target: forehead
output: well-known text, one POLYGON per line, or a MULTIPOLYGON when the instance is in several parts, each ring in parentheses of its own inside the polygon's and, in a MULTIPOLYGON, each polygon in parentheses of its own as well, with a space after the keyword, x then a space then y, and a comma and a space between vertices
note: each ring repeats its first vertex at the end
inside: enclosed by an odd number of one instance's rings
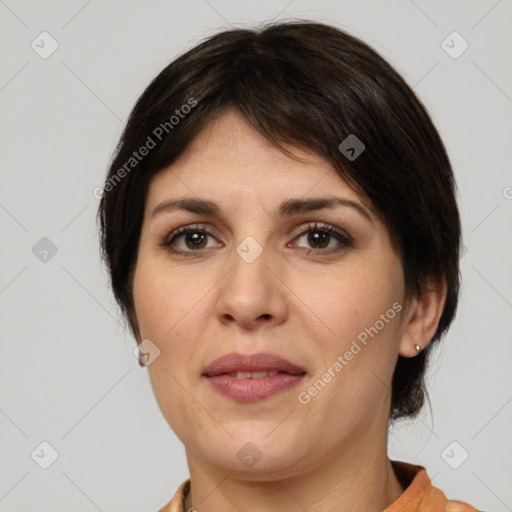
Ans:
POLYGON ((336 169, 325 159, 314 152, 290 146, 284 146, 292 153, 293 157, 287 155, 276 147, 253 128, 241 113, 231 108, 209 124, 196 136, 187 149, 172 165, 156 174, 149 185, 148 209, 170 196, 177 197, 187 195, 225 197, 227 201, 250 201, 256 194, 270 202, 282 200, 284 196, 297 197, 340 193, 348 199, 363 202, 361 196, 343 180, 336 169))

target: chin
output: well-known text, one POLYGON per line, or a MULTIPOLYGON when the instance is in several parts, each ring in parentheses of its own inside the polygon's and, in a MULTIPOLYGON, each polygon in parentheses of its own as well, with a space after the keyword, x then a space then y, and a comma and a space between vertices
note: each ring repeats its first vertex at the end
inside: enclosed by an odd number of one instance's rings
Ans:
POLYGON ((300 468, 300 463, 311 451, 302 443, 299 448, 290 438, 289 434, 283 433, 281 437, 275 433, 268 435, 271 429, 267 429, 263 432, 248 428, 245 432, 238 430, 234 438, 225 439, 223 443, 216 443, 210 439, 206 440, 202 450, 196 450, 196 454, 204 450, 204 458, 220 471, 224 473, 230 473, 244 479, 258 481, 268 481, 269 473, 275 478, 282 478, 291 477, 302 472, 300 468))

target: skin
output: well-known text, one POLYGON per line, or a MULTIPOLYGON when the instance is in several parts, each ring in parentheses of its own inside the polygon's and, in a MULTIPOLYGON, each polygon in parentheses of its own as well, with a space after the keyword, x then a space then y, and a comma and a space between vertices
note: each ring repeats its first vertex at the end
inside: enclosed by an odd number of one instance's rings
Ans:
POLYGON ((434 334, 445 301, 444 285, 406 301, 401 263, 387 230, 358 193, 349 187, 329 163, 312 152, 291 148, 300 161, 284 154, 258 134, 236 110, 228 110, 199 134, 179 160, 153 177, 148 193, 133 286, 138 342, 149 338, 162 352, 148 368, 155 397, 165 418, 185 446, 192 487, 186 510, 192 506, 199 511, 382 511, 404 493, 387 456, 387 437, 392 375, 399 354, 409 358, 416 355, 415 344, 424 348, 434 334), (262 351, 274 352, 305 368, 307 373, 300 386, 254 403, 238 403, 216 392, 201 375, 205 366, 221 355, 233 352, 254 353, 262 351), (306 404, 299 403, 296 395, 312 386, 352 345, 358 334, 374 324, 396 302, 404 308, 378 332, 328 384, 306 404), (277 206, 286 199, 318 197, 336 195, 360 204, 369 217, 348 206, 297 214, 287 218, 277 218, 277 206), (156 206, 169 199, 182 197, 202 198, 217 202, 223 211, 223 218, 177 210, 151 215, 156 206), (173 248, 193 255, 173 254, 160 245, 176 228, 205 223, 209 232, 198 250, 187 234, 174 239, 173 248), (264 250, 254 262, 248 263, 234 250, 248 235, 254 238, 264 250), (344 245, 331 235, 318 242, 310 234, 322 233, 322 222, 345 231, 353 238, 353 246, 344 245), (250 441, 263 456, 249 469, 236 457, 239 450, 250 441), (311 222, 318 222, 321 227, 308 231, 311 222))

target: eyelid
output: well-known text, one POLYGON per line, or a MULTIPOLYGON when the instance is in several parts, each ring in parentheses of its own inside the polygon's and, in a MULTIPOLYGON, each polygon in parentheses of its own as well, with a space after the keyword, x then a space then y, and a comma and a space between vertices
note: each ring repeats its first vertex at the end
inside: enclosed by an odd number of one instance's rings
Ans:
POLYGON ((348 248, 352 248, 354 245, 353 237, 345 230, 332 225, 328 223, 314 221, 302 229, 287 246, 297 247, 302 252, 310 256, 325 257, 338 255, 348 248), (336 247, 318 249, 299 246, 295 240, 296 240, 301 238, 312 232, 324 232, 337 242, 336 247))
POLYGON ((301 226, 298 231, 294 238, 303 235, 308 232, 313 231, 321 231, 332 232, 338 235, 343 238, 345 242, 349 243, 353 243, 353 237, 345 230, 327 222, 315 221, 311 221, 305 226, 301 226))
MULTIPOLYGON (((207 236, 218 238, 215 228, 207 223, 196 223, 179 227, 173 230, 163 238, 159 245, 169 252, 181 255, 199 255, 207 251, 211 250, 211 248, 184 251, 171 249, 171 246, 179 236, 197 232, 202 232, 207 236)), ((311 221, 306 225, 302 224, 292 236, 292 242, 310 232, 321 231, 325 232, 334 237, 343 246, 349 247, 353 246, 353 237, 345 230, 326 222, 316 221, 311 221)), ((340 249, 310 249, 300 248, 309 254, 311 253, 321 255, 340 251, 340 249)), ((297 245, 294 242, 293 246, 297 245)), ((290 243, 286 245, 289 247, 290 243)))
POLYGON ((181 226, 173 230, 164 237, 163 243, 169 243, 173 240, 178 236, 182 234, 199 231, 207 233, 208 235, 217 237, 218 235, 215 234, 215 229, 207 223, 194 223, 187 225, 181 226))

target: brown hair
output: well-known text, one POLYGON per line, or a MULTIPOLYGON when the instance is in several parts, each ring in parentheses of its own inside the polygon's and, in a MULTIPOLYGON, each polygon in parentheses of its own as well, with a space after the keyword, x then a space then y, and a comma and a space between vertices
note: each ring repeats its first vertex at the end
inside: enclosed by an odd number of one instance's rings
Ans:
POLYGON ((108 267, 115 297, 136 338, 138 331, 132 296, 132 284, 148 187, 151 178, 179 157, 200 130, 229 107, 237 108, 257 131, 281 149, 284 143, 311 150, 327 159, 345 181, 367 199, 386 225, 401 257, 407 294, 412 297, 430 284, 445 280, 447 285, 446 301, 434 339, 418 356, 409 359, 399 356, 393 378, 390 418, 413 417, 420 411, 426 395, 424 377, 427 359, 432 348, 449 326, 455 314, 459 289, 460 220, 456 202, 454 177, 446 150, 424 106, 394 68, 364 42, 336 27, 314 22, 297 21, 266 24, 262 28, 227 30, 210 37, 173 61, 150 83, 133 108, 109 168, 98 212, 100 223, 102 256, 108 267), (349 159, 338 147, 351 133, 363 142, 366 148, 356 159, 349 159))

